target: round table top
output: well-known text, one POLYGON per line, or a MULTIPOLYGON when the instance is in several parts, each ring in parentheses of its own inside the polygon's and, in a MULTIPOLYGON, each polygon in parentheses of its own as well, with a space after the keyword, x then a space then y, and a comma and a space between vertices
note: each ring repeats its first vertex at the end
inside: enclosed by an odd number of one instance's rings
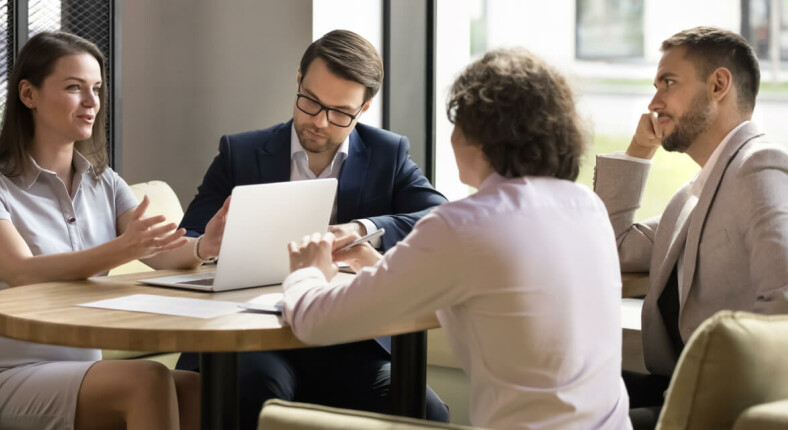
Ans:
POLYGON ((649 277, 647 272, 641 273, 622 273, 622 298, 632 298, 645 296, 649 288, 649 277))
MULTIPOLYGON (((307 347, 292 334, 289 327, 283 326, 280 316, 245 311, 209 319, 83 307, 76 305, 84 303, 136 294, 144 294, 212 300, 244 302, 262 294, 281 292, 281 286, 271 286, 216 293, 212 293, 147 286, 137 281, 141 279, 187 273, 183 271, 157 271, 68 282, 50 282, 0 290, 0 335, 26 341, 64 346, 160 352, 178 351, 185 352, 219 352, 288 349, 307 347)), ((374 336, 402 334, 434 328, 439 325, 434 314, 417 320, 387 328, 374 336)), ((340 273, 338 280, 348 279, 354 275, 340 273)))

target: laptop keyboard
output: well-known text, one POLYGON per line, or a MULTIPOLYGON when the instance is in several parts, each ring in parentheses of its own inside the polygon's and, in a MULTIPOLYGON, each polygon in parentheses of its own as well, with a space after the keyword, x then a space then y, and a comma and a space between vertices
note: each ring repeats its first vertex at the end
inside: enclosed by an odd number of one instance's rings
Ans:
POLYGON ((215 278, 202 278, 204 279, 199 279, 195 280, 179 282, 177 284, 195 285, 206 286, 212 286, 215 278))

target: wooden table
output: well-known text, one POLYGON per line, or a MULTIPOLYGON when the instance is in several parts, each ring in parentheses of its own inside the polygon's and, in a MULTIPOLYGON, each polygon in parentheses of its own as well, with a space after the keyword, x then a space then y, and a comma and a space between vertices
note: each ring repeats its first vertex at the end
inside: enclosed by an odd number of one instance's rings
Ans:
POLYGON ((645 296, 648 290, 649 284, 649 277, 647 272, 643 273, 622 273, 622 298, 632 298, 645 296))
MULTIPOLYGON (((238 426, 237 355, 243 351, 272 350, 301 348, 307 346, 294 337, 289 327, 284 327, 278 315, 243 312, 210 319, 205 319, 80 307, 76 304, 136 294, 145 294, 243 302, 264 293, 281 292, 281 285, 217 293, 209 293, 145 286, 138 279, 182 273, 177 271, 157 271, 69 282, 52 282, 0 290, 0 335, 26 341, 76 347, 164 352, 200 352, 201 361, 203 429, 232 429, 238 426)), ((403 338, 395 335, 391 369, 404 367, 404 375, 414 372, 402 358, 418 359, 420 345, 412 345, 413 339, 407 335, 403 338)), ((434 314, 420 319, 386 328, 374 336, 405 334, 420 331, 439 326, 434 314)), ((392 392, 404 396, 411 395, 414 384, 392 371, 392 392)), ((421 362, 410 363, 418 369, 425 366, 423 356, 421 362)), ((353 275, 340 273, 338 279, 347 279, 353 275)), ((421 383, 421 398, 425 388, 421 383)), ((419 398, 418 390, 414 395, 419 398)))
POLYGON ((640 311, 642 307, 642 298, 648 290, 649 282, 648 273, 622 273, 622 297, 626 303, 622 303, 622 369, 642 373, 648 373, 644 361, 642 342, 640 311))

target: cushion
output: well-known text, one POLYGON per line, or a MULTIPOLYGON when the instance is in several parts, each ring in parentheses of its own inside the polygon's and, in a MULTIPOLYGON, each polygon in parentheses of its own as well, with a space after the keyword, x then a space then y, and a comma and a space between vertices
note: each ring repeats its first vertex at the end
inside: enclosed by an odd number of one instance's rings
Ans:
POLYGON ((308 404, 289 402, 273 399, 266 402, 261 412, 258 429, 297 430, 323 429, 350 430, 409 430, 432 429, 471 429, 470 427, 440 423, 429 421, 389 415, 308 404))
MULTIPOLYGON (((166 182, 155 180, 148 182, 135 184, 130 187, 137 199, 141 201, 143 196, 147 195, 150 201, 150 205, 146 213, 148 216, 161 214, 165 216, 168 222, 172 222, 179 224, 183 216, 183 212, 178 197, 172 189, 166 182)), ((135 260, 112 269, 108 275, 117 275, 149 271, 154 270, 141 262, 135 260)), ((151 354, 144 352, 132 351, 102 350, 103 359, 116 359, 135 358, 151 354)))
MULTIPOLYGON (((143 196, 147 195, 150 201, 150 205, 146 213, 147 216, 158 215, 164 215, 168 222, 180 223, 184 213, 177 195, 167 183, 162 181, 155 180, 148 182, 135 184, 130 187, 139 201, 142 201, 143 196)), ((116 275, 149 271, 153 270, 139 261, 133 261, 110 270, 109 275, 116 275)))
POLYGON ((751 406, 788 398, 788 315, 766 316, 742 312, 720 311, 702 324, 691 337, 680 358, 671 382, 657 428, 662 429, 710 429, 731 428, 740 414, 751 406))
POLYGON ((783 430, 788 428, 788 399, 779 401, 753 406, 745 410, 736 421, 732 430, 751 430, 755 429, 762 430, 783 430))
POLYGON ((102 350, 102 359, 107 360, 134 359, 145 359, 159 362, 171 369, 174 369, 177 362, 180 356, 180 353, 154 353, 138 351, 110 350, 102 350))

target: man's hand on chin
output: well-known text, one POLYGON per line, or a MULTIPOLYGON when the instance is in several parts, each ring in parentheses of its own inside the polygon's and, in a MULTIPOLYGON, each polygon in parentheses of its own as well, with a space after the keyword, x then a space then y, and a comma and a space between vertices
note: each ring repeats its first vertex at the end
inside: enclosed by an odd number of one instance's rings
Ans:
POLYGON ((654 155, 661 144, 662 138, 662 132, 658 122, 658 116, 656 112, 649 112, 641 115, 636 131, 626 152, 627 155, 634 157, 646 159, 651 159, 654 155))

